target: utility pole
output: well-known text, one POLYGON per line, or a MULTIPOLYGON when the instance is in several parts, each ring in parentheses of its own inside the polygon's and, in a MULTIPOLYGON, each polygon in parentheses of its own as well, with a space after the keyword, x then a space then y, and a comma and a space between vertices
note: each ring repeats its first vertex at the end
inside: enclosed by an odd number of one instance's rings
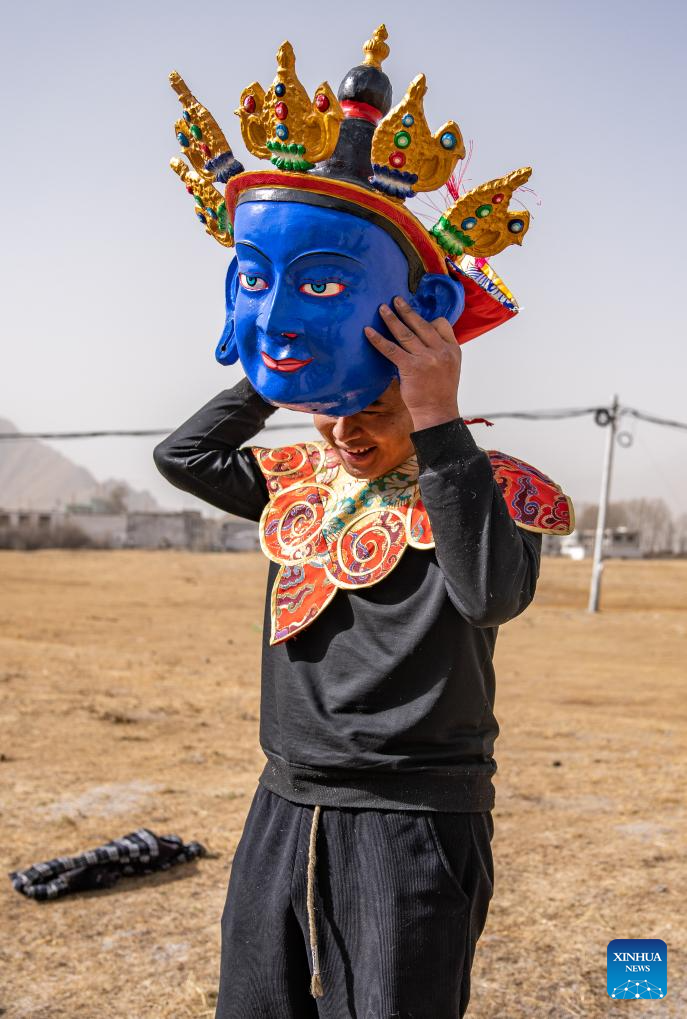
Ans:
POLYGON ((614 395, 611 410, 597 412, 596 423, 608 427, 601 484, 601 489, 594 547, 591 584, 588 611, 596 613, 599 609, 600 592, 603 567, 603 542, 610 492, 614 451, 618 419, 618 396, 614 395))

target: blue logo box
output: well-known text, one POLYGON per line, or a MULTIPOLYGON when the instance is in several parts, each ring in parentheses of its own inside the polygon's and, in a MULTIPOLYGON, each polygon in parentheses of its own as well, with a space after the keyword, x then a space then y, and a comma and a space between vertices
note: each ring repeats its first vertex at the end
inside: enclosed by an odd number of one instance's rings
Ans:
POLYGON ((658 939, 615 939, 607 945, 607 992, 610 997, 616 999, 663 999, 667 993, 667 947, 665 941, 658 939))

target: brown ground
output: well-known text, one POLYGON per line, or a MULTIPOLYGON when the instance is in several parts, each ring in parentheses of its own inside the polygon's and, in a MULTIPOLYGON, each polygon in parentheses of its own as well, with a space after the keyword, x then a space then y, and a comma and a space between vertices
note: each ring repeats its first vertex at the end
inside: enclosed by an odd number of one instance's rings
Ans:
MULTIPOLYGON (((0 879, 3 934, 0 940, 0 1014, 6 1019, 178 1019, 210 1017, 217 978, 218 923, 233 853, 263 759, 257 742, 258 668, 265 566, 258 556, 128 552, 52 552, 0 553, 0 798, 2 821, 0 872, 98 844, 142 825, 203 841, 215 856, 159 876, 124 881, 114 890, 42 904, 27 901, 0 879)), ((497 890, 474 970, 471 1019, 531 1019, 641 1015, 687 1016, 685 905, 685 656, 687 621, 687 562, 612 563, 604 578, 604 613, 593 617, 585 611, 589 565, 546 560, 535 607, 501 631, 498 650, 499 765, 495 842, 497 890), (661 1002, 613 1003, 605 993, 606 942, 616 937, 661 937, 669 946, 669 996, 661 1002)))

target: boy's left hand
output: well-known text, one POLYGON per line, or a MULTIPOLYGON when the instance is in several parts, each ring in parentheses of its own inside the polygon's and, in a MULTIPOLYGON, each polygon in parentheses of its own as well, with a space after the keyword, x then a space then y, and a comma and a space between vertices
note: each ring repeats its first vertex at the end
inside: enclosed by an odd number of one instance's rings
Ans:
POLYGON ((404 299, 396 296, 394 303, 396 314, 385 304, 380 306, 380 313, 388 329, 398 342, 388 340, 372 327, 365 327, 365 334, 374 347, 396 365, 399 375, 401 396, 412 417, 415 431, 459 418, 457 394, 461 368, 461 348, 456 340, 450 323, 442 317, 429 322, 416 313, 404 299))

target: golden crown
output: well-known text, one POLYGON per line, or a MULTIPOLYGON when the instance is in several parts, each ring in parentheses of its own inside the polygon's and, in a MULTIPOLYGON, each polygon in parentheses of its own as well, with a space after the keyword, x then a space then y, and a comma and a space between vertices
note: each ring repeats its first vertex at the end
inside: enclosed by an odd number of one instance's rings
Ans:
POLYGON ((451 175, 458 161, 465 157, 465 148, 459 126, 450 120, 432 135, 424 115, 423 102, 427 89, 425 74, 420 74, 411 83, 403 100, 382 119, 374 134, 372 144, 372 183, 389 195, 402 199, 410 197, 417 191, 433 191, 443 186, 451 175))
POLYGON ((198 217, 205 226, 206 232, 215 238, 222 245, 228 247, 233 246, 233 228, 227 217, 225 201, 214 185, 194 170, 189 169, 188 165, 182 160, 174 158, 170 161, 171 167, 185 185, 187 192, 193 196, 196 206, 196 213, 198 217))
POLYGON ((510 212, 508 207, 514 191, 526 183, 532 172, 532 167, 525 167, 475 188, 461 196, 443 214, 430 231, 440 245, 454 258, 467 254, 476 257, 486 257, 500 253, 510 244, 521 244, 529 227, 530 217, 527 211, 510 212))
POLYGON ((277 75, 267 92, 256 82, 244 89, 236 113, 240 119, 242 135, 247 148, 255 156, 268 159, 281 170, 307 171, 330 156, 335 149, 344 113, 328 83, 324 82, 316 90, 312 102, 296 74, 293 46, 286 40, 277 52, 277 75))
MULTIPOLYGON (((379 200, 388 202, 388 219, 398 222, 397 207, 418 192, 435 191, 450 181, 457 162, 466 155, 459 125, 449 120, 433 134, 425 119, 423 102, 428 86, 422 73, 412 81, 402 101, 390 109, 390 85, 380 66, 389 53, 386 27, 381 24, 363 46, 364 63, 348 72, 336 97, 326 81, 319 85, 311 99, 296 75, 294 49, 287 40, 277 51, 277 75, 267 91, 256 81, 242 91, 237 113, 245 146, 255 156, 269 160, 279 170, 290 174, 290 187, 296 177, 307 192, 309 172, 316 167, 319 178, 339 179, 357 184, 353 190, 377 191, 379 200), (347 132, 350 119, 370 130, 347 132), (359 82, 360 91, 351 93, 351 81, 359 82), (352 142, 360 148, 352 153, 352 142)), ((214 184, 225 184, 244 172, 215 119, 190 91, 176 71, 169 79, 183 107, 183 115, 175 124, 176 137, 191 166, 176 158, 170 164, 195 199, 196 213, 208 233, 225 246, 233 245, 232 215, 214 184)), ((465 255, 484 257, 500 252, 509 244, 521 244, 529 225, 529 213, 508 211, 513 192, 529 178, 532 169, 524 168, 476 188, 458 198, 428 231, 433 243, 453 257, 465 255)), ((402 219, 415 219, 404 209, 402 219)))
POLYGON ((196 172, 205 180, 225 183, 233 175, 243 171, 244 167, 235 157, 221 129, 212 115, 191 93, 184 81, 177 72, 173 71, 169 76, 170 84, 178 96, 183 109, 183 117, 175 122, 175 133, 183 153, 188 158, 196 172))

